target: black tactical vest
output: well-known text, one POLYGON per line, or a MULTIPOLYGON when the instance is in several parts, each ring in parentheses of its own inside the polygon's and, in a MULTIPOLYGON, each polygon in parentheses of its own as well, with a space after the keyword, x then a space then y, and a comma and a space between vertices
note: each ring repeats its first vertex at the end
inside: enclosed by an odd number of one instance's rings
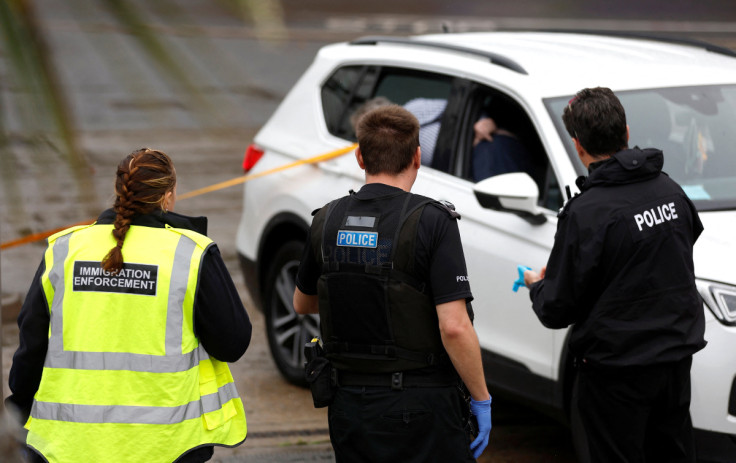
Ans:
POLYGON ((415 271, 415 244, 419 219, 424 208, 435 200, 404 192, 399 192, 393 195, 365 200, 358 199, 353 195, 331 202, 316 213, 312 227, 312 246, 323 269, 318 285, 321 332, 327 356, 338 370, 372 373, 396 372, 438 365, 448 359, 440 338, 436 307, 431 296, 415 271))

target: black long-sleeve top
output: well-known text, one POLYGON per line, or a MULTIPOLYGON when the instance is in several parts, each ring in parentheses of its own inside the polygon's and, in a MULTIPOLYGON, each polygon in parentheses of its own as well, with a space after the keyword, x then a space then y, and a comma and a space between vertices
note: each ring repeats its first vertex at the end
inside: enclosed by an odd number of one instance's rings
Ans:
MULTIPOLYGON (((194 306, 194 329, 196 335, 209 355, 221 361, 235 362, 246 352, 251 339, 252 327, 247 313, 217 247, 214 243, 203 253, 199 280, 194 306)), ((9 386, 12 394, 6 399, 6 404, 17 410, 24 422, 29 416, 34 396, 40 384, 48 343, 50 312, 40 279, 45 271, 43 258, 34 277, 18 318, 19 334, 19 347, 14 355, 9 377, 9 386)), ((205 217, 189 217, 171 212, 150 214, 134 217, 131 225, 163 228, 167 225, 177 228, 183 228, 206 234, 207 222, 205 217)), ((112 210, 105 210, 98 219, 96 224, 112 224, 116 215, 112 210)))
POLYGON ((573 324, 569 345, 572 353, 587 364, 605 367, 642 366, 675 362, 693 354, 705 346, 704 334, 705 324, 702 301, 695 285, 693 247, 703 228, 695 207, 678 184, 661 171, 664 159, 660 150, 632 148, 615 153, 610 159, 591 164, 590 175, 580 183, 581 194, 571 199, 560 213, 555 241, 547 266, 545 278, 529 286, 535 314, 547 328, 562 328, 573 324))

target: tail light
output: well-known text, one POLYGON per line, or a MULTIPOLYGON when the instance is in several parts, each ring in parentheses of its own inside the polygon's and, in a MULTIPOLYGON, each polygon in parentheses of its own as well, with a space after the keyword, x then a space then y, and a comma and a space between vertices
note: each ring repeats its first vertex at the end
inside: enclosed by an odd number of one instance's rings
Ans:
POLYGON ((245 152, 243 161, 242 165, 244 173, 248 173, 262 157, 265 152, 254 144, 248 146, 245 152))

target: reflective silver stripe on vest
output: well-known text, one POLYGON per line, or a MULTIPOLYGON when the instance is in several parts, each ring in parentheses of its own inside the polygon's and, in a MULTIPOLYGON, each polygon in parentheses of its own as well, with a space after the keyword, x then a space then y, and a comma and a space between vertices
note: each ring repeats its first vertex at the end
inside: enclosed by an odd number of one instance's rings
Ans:
POLYGON ((131 406, 85 405, 34 401, 31 416, 35 419, 40 419, 82 423, 112 423, 135 424, 174 424, 199 417, 203 414, 220 409, 224 403, 239 397, 234 383, 229 383, 219 388, 217 392, 204 396, 198 401, 193 401, 181 406, 170 407, 131 406))
POLYGON ((65 368, 81 370, 123 370, 139 372, 164 373, 172 373, 186 371, 198 365, 201 359, 210 358, 200 343, 197 349, 185 354, 163 356, 128 353, 106 352, 82 352, 76 351, 48 352, 44 366, 48 368, 65 368))
POLYGON ((198 349, 185 354, 181 353, 183 322, 183 308, 188 282, 191 259, 196 248, 196 243, 188 237, 181 235, 176 247, 170 284, 166 322, 165 356, 128 353, 68 351, 63 349, 63 302, 65 282, 64 264, 69 252, 69 240, 73 232, 56 239, 53 250, 53 266, 49 273, 49 279, 55 290, 51 313, 51 336, 44 366, 50 368, 63 368, 87 370, 123 370, 143 372, 166 373, 186 371, 198 365, 200 359, 205 359, 209 357, 200 344, 198 349))
POLYGON ((70 233, 58 238, 55 242, 52 253, 53 257, 52 267, 49 271, 49 280, 54 290, 54 296, 52 302, 50 324, 52 334, 49 341, 48 352, 59 352, 63 351, 63 318, 62 316, 63 300, 65 292, 65 270, 64 263, 68 255, 69 249, 69 240, 72 234, 70 233), (54 337, 54 333, 60 334, 54 337))
POLYGON ((174 259, 168 298, 165 347, 167 356, 172 355, 180 354, 182 347, 183 313, 184 301, 187 289, 192 256, 195 250, 196 243, 188 237, 182 235, 177 244, 174 259))

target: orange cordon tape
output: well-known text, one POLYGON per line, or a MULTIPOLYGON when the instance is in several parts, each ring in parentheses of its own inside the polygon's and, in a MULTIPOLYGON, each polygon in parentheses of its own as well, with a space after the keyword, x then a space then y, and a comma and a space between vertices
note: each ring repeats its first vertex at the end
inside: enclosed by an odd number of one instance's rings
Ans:
MULTIPOLYGON (((309 158, 300 160, 281 166, 254 174, 246 175, 199 189, 177 196, 177 201, 186 199, 238 185, 254 179, 279 172, 302 165, 313 164, 339 157, 352 151, 357 147, 357 143, 353 145, 309 158)), ((2 250, 27 244, 45 239, 53 234, 74 226, 91 224, 95 220, 89 220, 59 228, 29 235, 22 238, 0 244, 0 250, 2 250)))
POLYGON ((90 224, 94 222, 92 219, 88 221, 79 222, 74 224, 59 228, 42 232, 32 234, 19 239, 18 239, 0 244, 0 249, 5 249, 19 246, 33 242, 42 240, 58 232, 74 226, 82 225, 86 225, 90 224))

